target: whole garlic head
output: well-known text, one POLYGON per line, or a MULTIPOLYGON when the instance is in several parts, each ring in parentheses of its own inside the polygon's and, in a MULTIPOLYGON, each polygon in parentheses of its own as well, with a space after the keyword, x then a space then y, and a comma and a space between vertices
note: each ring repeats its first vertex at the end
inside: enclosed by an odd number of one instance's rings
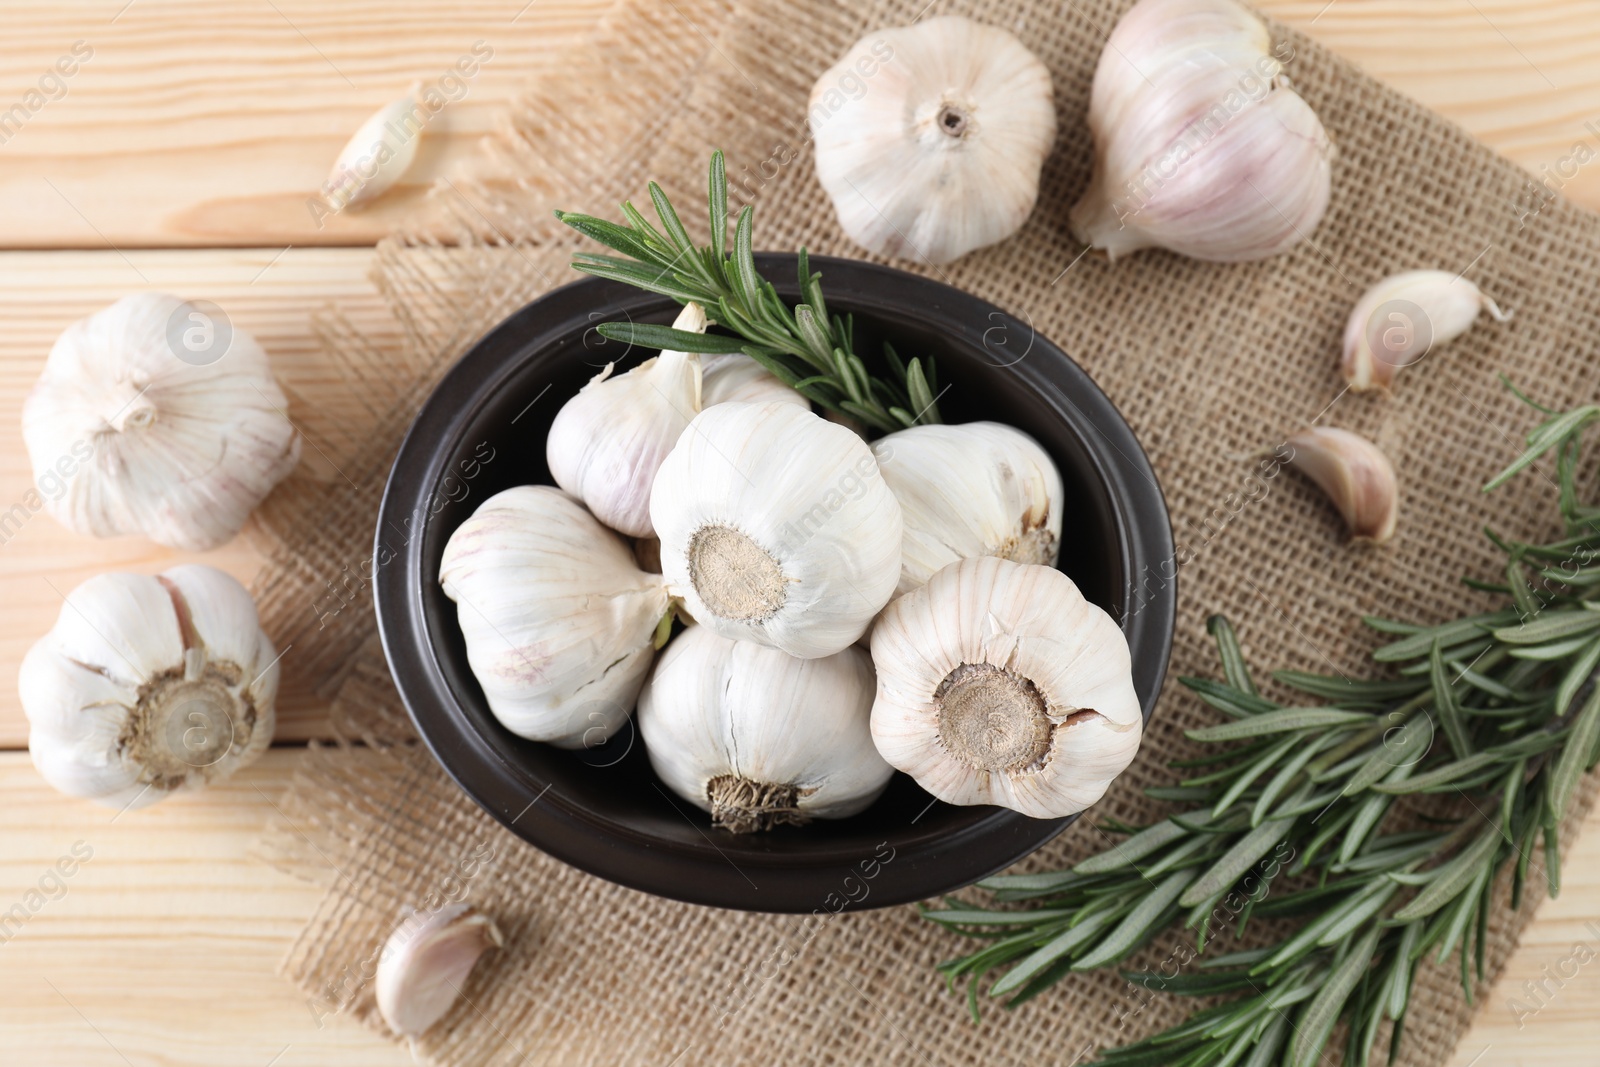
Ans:
POLYGON ((271 374, 266 353, 245 331, 216 320, 215 313, 170 295, 147 293, 128 296, 68 328, 58 339, 23 410, 23 435, 46 509, 69 530, 99 538, 138 533, 171 547, 198 552, 219 546, 237 534, 256 505, 296 466, 301 441, 284 413, 288 403, 271 374))
POLYGON ((177 565, 155 576, 112 572, 91 578, 70 592, 54 627, 29 650, 19 672, 19 694, 30 724, 29 749, 44 779, 59 791, 120 808, 143 807, 181 789, 195 789, 227 777, 255 760, 271 742, 278 677, 277 654, 259 624, 252 597, 233 577, 209 566, 177 565))
POLYGON ((1074 235, 1114 258, 1147 247, 1161 247, 1202 260, 1233 262, 1267 258, 1294 247, 1319 224, 1330 199, 1332 146, 1314 111, 1289 85, 1264 23, 1235 0, 1140 0, 1124 15, 1110 35, 1095 72, 1088 116, 1097 149, 1093 183, 1069 215, 1074 235))
POLYGON ((692 422, 658 472, 651 497, 651 517, 661 542, 662 573, 673 596, 682 598, 692 618, 727 639, 752 641, 804 659, 831 655, 854 643, 889 599, 899 578, 903 530, 901 508, 883 480, 867 444, 852 432, 787 402, 760 404, 725 403, 706 409, 692 422))
MULTIPOLYGON (((548 431, 546 460, 556 484, 586 505, 603 524, 633 537, 651 536, 649 497, 657 469, 701 407, 701 365, 698 355, 666 350, 616 378, 610 377, 614 364, 610 364, 562 407, 548 431)), ((698 304, 688 303, 673 324, 676 329, 704 333, 708 321, 698 304)))
POLYGON ((443 554, 439 576, 445 593, 455 601, 471 667, 496 718, 514 734, 564 748, 593 747, 611 736, 632 711, 655 652, 654 636, 669 607, 662 577, 639 570, 630 547, 562 491, 548 486, 519 486, 489 497, 450 537, 443 554))
POLYGON ((801 825, 813 818, 843 818, 861 812, 881 794, 893 772, 872 746, 869 725, 875 679, 868 655, 856 646, 827 657, 800 660, 777 650, 723 638, 703 626, 692 626, 675 638, 662 655, 639 700, 639 728, 656 774, 677 794, 713 816, 714 824, 734 832, 751 832, 782 824, 801 825))
POLYGON ((1472 282, 1457 273, 1433 270, 1406 271, 1383 279, 1367 291, 1353 309, 1347 321, 1341 370, 1352 391, 1390 388, 1398 371, 1421 360, 1435 345, 1446 343, 1467 332, 1484 309, 1499 323, 1510 318, 1472 282))
POLYGON ((1132 681, 1130 654, 1121 630, 1104 611, 1087 601, 1068 577, 1052 568, 983 557, 956 562, 936 573, 926 585, 892 602, 873 628, 871 646, 879 686, 871 717, 872 735, 881 755, 937 798, 957 805, 998 804, 1037 818, 1057 818, 1078 812, 1097 801, 1138 752, 1144 721, 1132 681))
POLYGON ((886 435, 871 445, 883 477, 903 509, 905 535, 897 597, 924 584, 936 571, 960 559, 991 555, 1017 562, 1054 566, 1058 553, 1062 526, 1063 488, 1055 464, 1035 440, 1020 430, 992 421, 955 425, 921 425, 886 435))
POLYGON ((468 903, 451 902, 429 912, 412 912, 387 939, 374 972, 374 995, 380 1012, 390 1029, 404 1037, 420 1036, 446 1015, 460 995, 460 989, 481 956, 487 949, 504 946, 504 938, 493 921, 468 903))
POLYGON ((1016 233, 1031 212, 1037 197, 1041 167, 1055 138, 1056 124, 1051 78, 1047 68, 1010 32, 959 16, 938 16, 909 26, 876 31, 859 41, 815 83, 808 105, 818 179, 832 200, 844 232, 870 252, 942 264, 1016 233))

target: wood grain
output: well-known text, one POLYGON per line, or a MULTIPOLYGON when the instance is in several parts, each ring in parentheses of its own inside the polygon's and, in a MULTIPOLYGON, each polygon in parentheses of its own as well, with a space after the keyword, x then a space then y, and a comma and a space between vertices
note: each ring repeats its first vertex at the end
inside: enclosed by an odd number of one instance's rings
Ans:
POLYGON ((0 203, 7 204, 0 247, 19 248, 372 244, 421 203, 427 186, 473 154, 506 100, 538 65, 576 45, 610 0, 460 0, 450 3, 397 3, 372 0, 92 0, 11 0, 5 7, 6 47, 0 51, 0 113, 22 106, 0 133, 0 203), (319 221, 307 207, 346 141, 375 110, 401 96, 414 80, 440 88, 451 102, 431 120, 407 180, 371 207, 319 221), (460 87, 446 75, 478 42, 493 53, 460 87), (50 73, 63 56, 75 72, 56 81, 50 73))
MULTIPOLYGON (((288 250, 232 250, 0 253, 0 442, 0 515, 25 505, 33 478, 19 430, 21 407, 56 337, 68 324, 130 292, 154 289, 212 301, 267 349, 279 379, 292 395, 289 417, 304 430, 338 419, 346 386, 323 356, 312 331, 312 317, 335 303, 346 318, 379 343, 394 344, 396 333, 392 320, 366 275, 372 252, 367 249, 297 249, 288 250)), ((17 666, 29 646, 52 625, 67 592, 93 574, 110 570, 153 571, 183 560, 203 560, 248 582, 262 562, 246 537, 205 555, 174 552, 137 537, 102 540, 71 534, 43 511, 36 511, 18 529, 8 524, 0 535, 0 587, 6 591, 0 618, 0 748, 25 746, 26 727, 16 695, 17 666)), ((325 714, 320 706, 287 703, 279 708, 278 740, 290 742, 324 734, 325 714)), ((304 447, 302 463, 323 478, 338 477, 317 446, 304 447)), ((292 649, 284 662, 292 669, 292 649)))
POLYGON ((283 953, 326 890, 276 871, 248 854, 288 781, 294 753, 279 750, 220 786, 125 814, 55 794, 43 785, 24 753, 0 753, 0 809, 5 811, 4 845, 0 854, 0 1060, 15 1065, 71 1064, 75 1067, 122 1064, 209 1067, 404 1067, 410 1055, 338 1015, 319 1021, 310 1008, 275 972, 283 953))

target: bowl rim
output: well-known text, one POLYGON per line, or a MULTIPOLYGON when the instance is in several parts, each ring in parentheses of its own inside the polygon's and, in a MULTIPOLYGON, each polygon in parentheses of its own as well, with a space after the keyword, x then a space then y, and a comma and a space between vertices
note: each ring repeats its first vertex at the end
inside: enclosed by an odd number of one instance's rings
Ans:
MULTIPOLYGON (((460 429, 522 365, 525 354, 547 348, 579 325, 588 326, 595 308, 647 315, 674 303, 670 298, 590 277, 559 287, 518 309, 486 333, 441 377, 419 409, 398 450, 385 485, 374 535, 373 598, 379 634, 394 683, 418 733, 457 786, 511 832, 564 863, 626 887, 690 903, 750 911, 789 913, 861 910, 911 902, 953 891, 1006 868, 1050 841, 1079 817, 1041 821, 1001 808, 957 831, 897 839, 891 855, 911 862, 883 863, 867 895, 858 900, 839 894, 841 875, 863 858, 858 850, 840 847, 791 852, 733 848, 740 865, 706 837, 718 860, 594 815, 574 803, 539 803, 551 786, 528 769, 513 767, 461 713, 438 659, 423 605, 424 531, 414 529, 397 552, 387 548, 386 531, 411 529, 410 519, 425 515, 457 447, 460 429), (784 876, 761 890, 749 877, 725 878, 729 864, 784 876)), ((1019 357, 1006 362, 1077 437, 1109 500, 1123 571, 1120 623, 1134 652, 1134 680, 1147 724, 1165 678, 1176 622, 1176 571, 1133 613, 1126 611, 1139 578, 1175 555, 1169 515, 1155 472, 1131 428, 1102 390, 1069 355, 1007 312, 971 294, 925 277, 863 261, 811 255, 812 268, 827 275, 836 309, 904 316, 908 308, 964 344, 974 322, 988 324, 980 335, 1023 336, 1060 358, 1050 361, 1063 382, 1045 375, 1038 362, 1019 357)), ((794 277, 794 253, 757 253, 757 267, 765 277, 794 277)), ((785 300, 797 299, 797 282, 774 283, 785 300)), ((682 800, 662 791, 667 801, 683 813, 682 800)))

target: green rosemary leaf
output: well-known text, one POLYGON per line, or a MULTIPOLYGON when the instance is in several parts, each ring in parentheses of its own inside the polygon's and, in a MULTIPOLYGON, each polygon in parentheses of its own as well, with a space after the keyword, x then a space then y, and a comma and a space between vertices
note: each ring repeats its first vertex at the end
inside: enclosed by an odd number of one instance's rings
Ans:
POLYGON ((678 250, 645 219, 629 201, 624 201, 621 206, 624 214, 635 234, 658 253, 670 260, 677 255, 678 250))
POLYGON ((1589 755, 1600 736, 1600 686, 1597 686, 1576 717, 1550 779, 1552 823, 1559 824, 1565 813, 1567 804, 1579 779, 1583 774, 1589 761, 1589 755))
POLYGON ((1327 1042, 1350 994, 1366 971, 1376 948, 1380 930, 1372 928, 1355 946, 1334 970, 1300 1016, 1291 1062, 1292 1067, 1313 1067, 1327 1042))
POLYGON ((1510 656, 1518 659, 1544 661, 1556 661, 1565 659, 1591 644, 1595 638, 1587 635, 1580 636, 1539 645, 1519 647, 1510 650, 1510 656))
POLYGON ((602 336, 646 348, 665 349, 711 354, 739 353, 745 349, 746 343, 738 339, 711 334, 700 334, 659 325, 628 322, 611 322, 602 324, 595 329, 602 336))
POLYGON ((1429 916, 1455 899, 1467 886, 1471 885, 1480 870, 1502 841, 1497 827, 1490 827, 1479 834, 1473 843, 1448 862, 1432 872, 1433 877, 1420 894, 1396 912, 1394 919, 1399 922, 1407 922, 1429 916))
POLYGON ((1232 784, 1227 788, 1212 808, 1212 816, 1216 817, 1233 805, 1258 778, 1272 768, 1283 757, 1302 744, 1299 738, 1291 736, 1273 745, 1241 771, 1236 767, 1228 768, 1223 772, 1233 778, 1232 784))
POLYGON ((839 410, 858 419, 872 427, 884 432, 892 432, 903 427, 887 419, 884 415, 846 398, 838 406, 839 410))
POLYGON ((905 380, 910 402, 915 409, 919 420, 931 423, 938 423, 942 422, 936 403, 936 399, 923 372, 922 361, 914 357, 907 363, 905 380))
POLYGON ((1376 616, 1363 616, 1362 620, 1365 625, 1380 632, 1404 635, 1415 634, 1421 632, 1426 628, 1420 625, 1376 616))
POLYGON ((1543 608, 1543 604, 1537 599, 1527 581, 1520 554, 1514 553, 1508 563, 1506 569, 1507 587, 1515 605, 1524 618, 1531 618, 1539 614, 1543 608))
POLYGON ((604 279, 621 282, 648 291, 667 296, 684 303, 704 299, 703 294, 682 284, 680 276, 665 271, 660 268, 612 257, 588 256, 580 262, 575 255, 573 265, 576 270, 604 279))
MULTIPOLYGON (((1343 863, 1351 860, 1393 804, 1395 798, 1379 793, 1373 793, 1361 798, 1356 807, 1356 815, 1352 820, 1337 854, 1338 862, 1343 863)), ((1392 777, 1401 778, 1410 768, 1403 766, 1390 773, 1392 777)))
POLYGON ((1075 971, 1090 970, 1119 960, 1139 947, 1163 925, 1162 918, 1173 906, 1178 897, 1195 879, 1196 871, 1175 871, 1148 893, 1111 933, 1091 951, 1076 961, 1071 969, 1075 971))
POLYGON ((1194 692, 1206 703, 1217 710, 1236 718, 1246 718, 1277 710, 1279 705, 1231 686, 1208 679, 1181 677, 1180 682, 1194 692))
POLYGON ((1307 693, 1343 703, 1375 703, 1412 696, 1426 688, 1426 683, 1412 680, 1380 681, 1353 681, 1343 677, 1319 675, 1299 671, 1281 670, 1273 672, 1273 677, 1287 685, 1307 693))
POLYGON ((1258 690, 1250 676, 1236 633, 1225 616, 1216 613, 1207 619, 1207 631, 1214 639, 1217 645, 1225 679, 1235 688, 1251 695, 1258 695, 1258 690))
POLYGON ((719 149, 713 152, 710 165, 708 198, 710 223, 711 251, 718 263, 722 261, 725 254, 727 219, 727 186, 723 151, 719 149))
POLYGON ((1419 631, 1402 640, 1380 647, 1371 656, 1379 663, 1400 662, 1427 656, 1435 642, 1447 649, 1452 645, 1480 638, 1497 627, 1518 621, 1520 617, 1514 610, 1479 615, 1419 631))
POLYGON ((816 358, 816 366, 825 367, 830 360, 830 355, 834 350, 831 340, 819 321, 813 309, 809 305, 801 304, 793 308, 794 317, 804 344, 816 358))
POLYGON ((1314 707, 1284 708, 1260 714, 1246 720, 1186 731, 1187 737, 1199 741, 1224 741, 1245 739, 1276 733, 1304 731, 1332 727, 1365 725, 1372 722, 1373 716, 1367 713, 1314 707))
POLYGON ((1434 699, 1434 711, 1447 740, 1458 758, 1464 758, 1472 753, 1472 747, 1451 681, 1446 673, 1439 643, 1435 642, 1430 655, 1430 678, 1434 699))
POLYGON ((1168 975, 1158 972, 1124 972, 1124 977, 1133 984, 1156 991, 1183 995, 1206 996, 1252 987, 1254 984, 1248 974, 1241 973, 1177 975, 1168 975))
POLYGON ((1496 639, 1504 643, 1514 645, 1539 645, 1555 640, 1591 633, 1600 629, 1600 612, 1581 611, 1547 611, 1516 626, 1508 626, 1496 629, 1493 634, 1496 639))
MULTIPOLYGON (((1271 851, 1287 835, 1293 824, 1294 819, 1273 819, 1254 827, 1236 843, 1184 893, 1178 904, 1184 907, 1192 907, 1231 887, 1271 851)), ((1308 793, 1309 787, 1301 787, 1308 793)))
MULTIPOLYGON (((1188 829, 1169 819, 1148 828, 1075 866, 1073 872, 1080 875, 1100 874, 1133 867, 1137 862, 1187 834, 1188 829)), ((1184 817, 1193 822, 1208 822, 1214 815, 1204 811, 1194 811, 1184 817)))
POLYGON ((1395 795, 1420 792, 1454 782, 1468 775, 1501 762, 1504 754, 1494 751, 1476 753, 1466 758, 1446 764, 1396 782, 1374 784, 1373 791, 1395 795))
POLYGON ((558 212, 556 218, 584 235, 628 256, 664 269, 671 269, 673 257, 662 252, 647 242, 645 238, 628 228, 590 216, 568 212, 558 212))
POLYGON ((1595 672, 1596 666, 1600 664, 1600 636, 1592 639, 1580 656, 1576 659, 1560 683, 1555 700, 1554 715, 1563 718, 1577 693, 1595 672))
POLYGON ((1275 1062, 1285 1045, 1289 1030, 1289 1021, 1286 1015, 1280 1013, 1275 1015, 1258 1041, 1249 1058, 1240 1067, 1268 1067, 1275 1062))
POLYGON ((1020 961, 988 990, 991 997, 1002 996, 1019 988, 1046 968, 1077 948, 1087 943, 1099 934, 1117 916, 1107 911, 1061 933, 1020 961))
POLYGON ((1323 747, 1331 741, 1334 735, 1328 734, 1306 743, 1303 739, 1291 737, 1299 746, 1299 751, 1285 763, 1263 789, 1251 811, 1251 822, 1252 828, 1261 825, 1279 798, 1298 778, 1302 769, 1308 761, 1318 754, 1323 747))
POLYGON ((959 910, 948 909, 925 911, 925 918, 946 925, 1012 926, 1021 925, 1035 925, 1056 919, 1069 918, 1074 914, 1073 909, 1058 909, 1015 911, 996 911, 980 909, 959 910))

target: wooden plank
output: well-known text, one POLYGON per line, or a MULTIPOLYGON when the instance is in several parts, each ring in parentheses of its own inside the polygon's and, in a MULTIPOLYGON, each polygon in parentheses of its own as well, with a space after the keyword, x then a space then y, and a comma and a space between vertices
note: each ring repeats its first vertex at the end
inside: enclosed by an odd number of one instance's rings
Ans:
POLYGON ((448 5, 382 3, 377 0, 223 0, 12 0, 5 5, 6 47, 0 51, 0 112, 13 115, 10 125, 0 125, 0 201, 7 205, 0 248, 372 244, 421 203, 427 186, 475 154, 505 102, 540 64, 577 44, 611 0, 459 0, 448 5), (402 95, 414 79, 441 90, 448 103, 430 122, 406 182, 369 208, 318 222, 306 205, 324 181, 342 145, 375 110, 402 95), (449 73, 464 56, 470 77, 449 73))
MULTIPOLYGON (((279 379, 300 399, 310 398, 316 410, 292 401, 290 415, 300 424, 337 417, 343 384, 324 358, 312 333, 311 316, 333 303, 363 332, 385 343, 395 342, 395 327, 366 273, 372 254, 368 249, 298 249, 232 250, 0 253, 0 399, 0 422, 6 441, 0 449, 0 513, 26 501, 33 477, 18 431, 21 407, 56 337, 68 324, 134 290, 163 290, 212 301, 267 348, 279 379)), ((102 540, 72 534, 39 510, 0 545, 0 585, 6 592, 0 617, 0 748, 26 745, 26 725, 16 695, 16 671, 27 648, 52 625, 62 606, 61 596, 94 573, 117 569, 150 572, 183 560, 202 560, 248 581, 258 570, 261 558, 244 537, 219 550, 199 555, 174 552, 137 537, 102 540)), ((325 713, 319 705, 281 705, 277 737, 281 741, 324 735, 325 713)), ((337 476, 314 448, 306 447, 303 467, 330 480, 337 476)))
POLYGON ((154 1064, 205 1067, 297 1067, 403 1067, 411 1057, 347 1019, 328 1016, 320 1025, 304 999, 275 973, 279 961, 325 890, 277 871, 248 855, 287 784, 296 752, 275 749, 256 765, 202 794, 179 795, 146 809, 124 813, 59 796, 44 786, 23 753, 0 753, 0 804, 6 812, 5 845, 0 851, 0 925, 0 1044, 7 1064, 154 1064))

